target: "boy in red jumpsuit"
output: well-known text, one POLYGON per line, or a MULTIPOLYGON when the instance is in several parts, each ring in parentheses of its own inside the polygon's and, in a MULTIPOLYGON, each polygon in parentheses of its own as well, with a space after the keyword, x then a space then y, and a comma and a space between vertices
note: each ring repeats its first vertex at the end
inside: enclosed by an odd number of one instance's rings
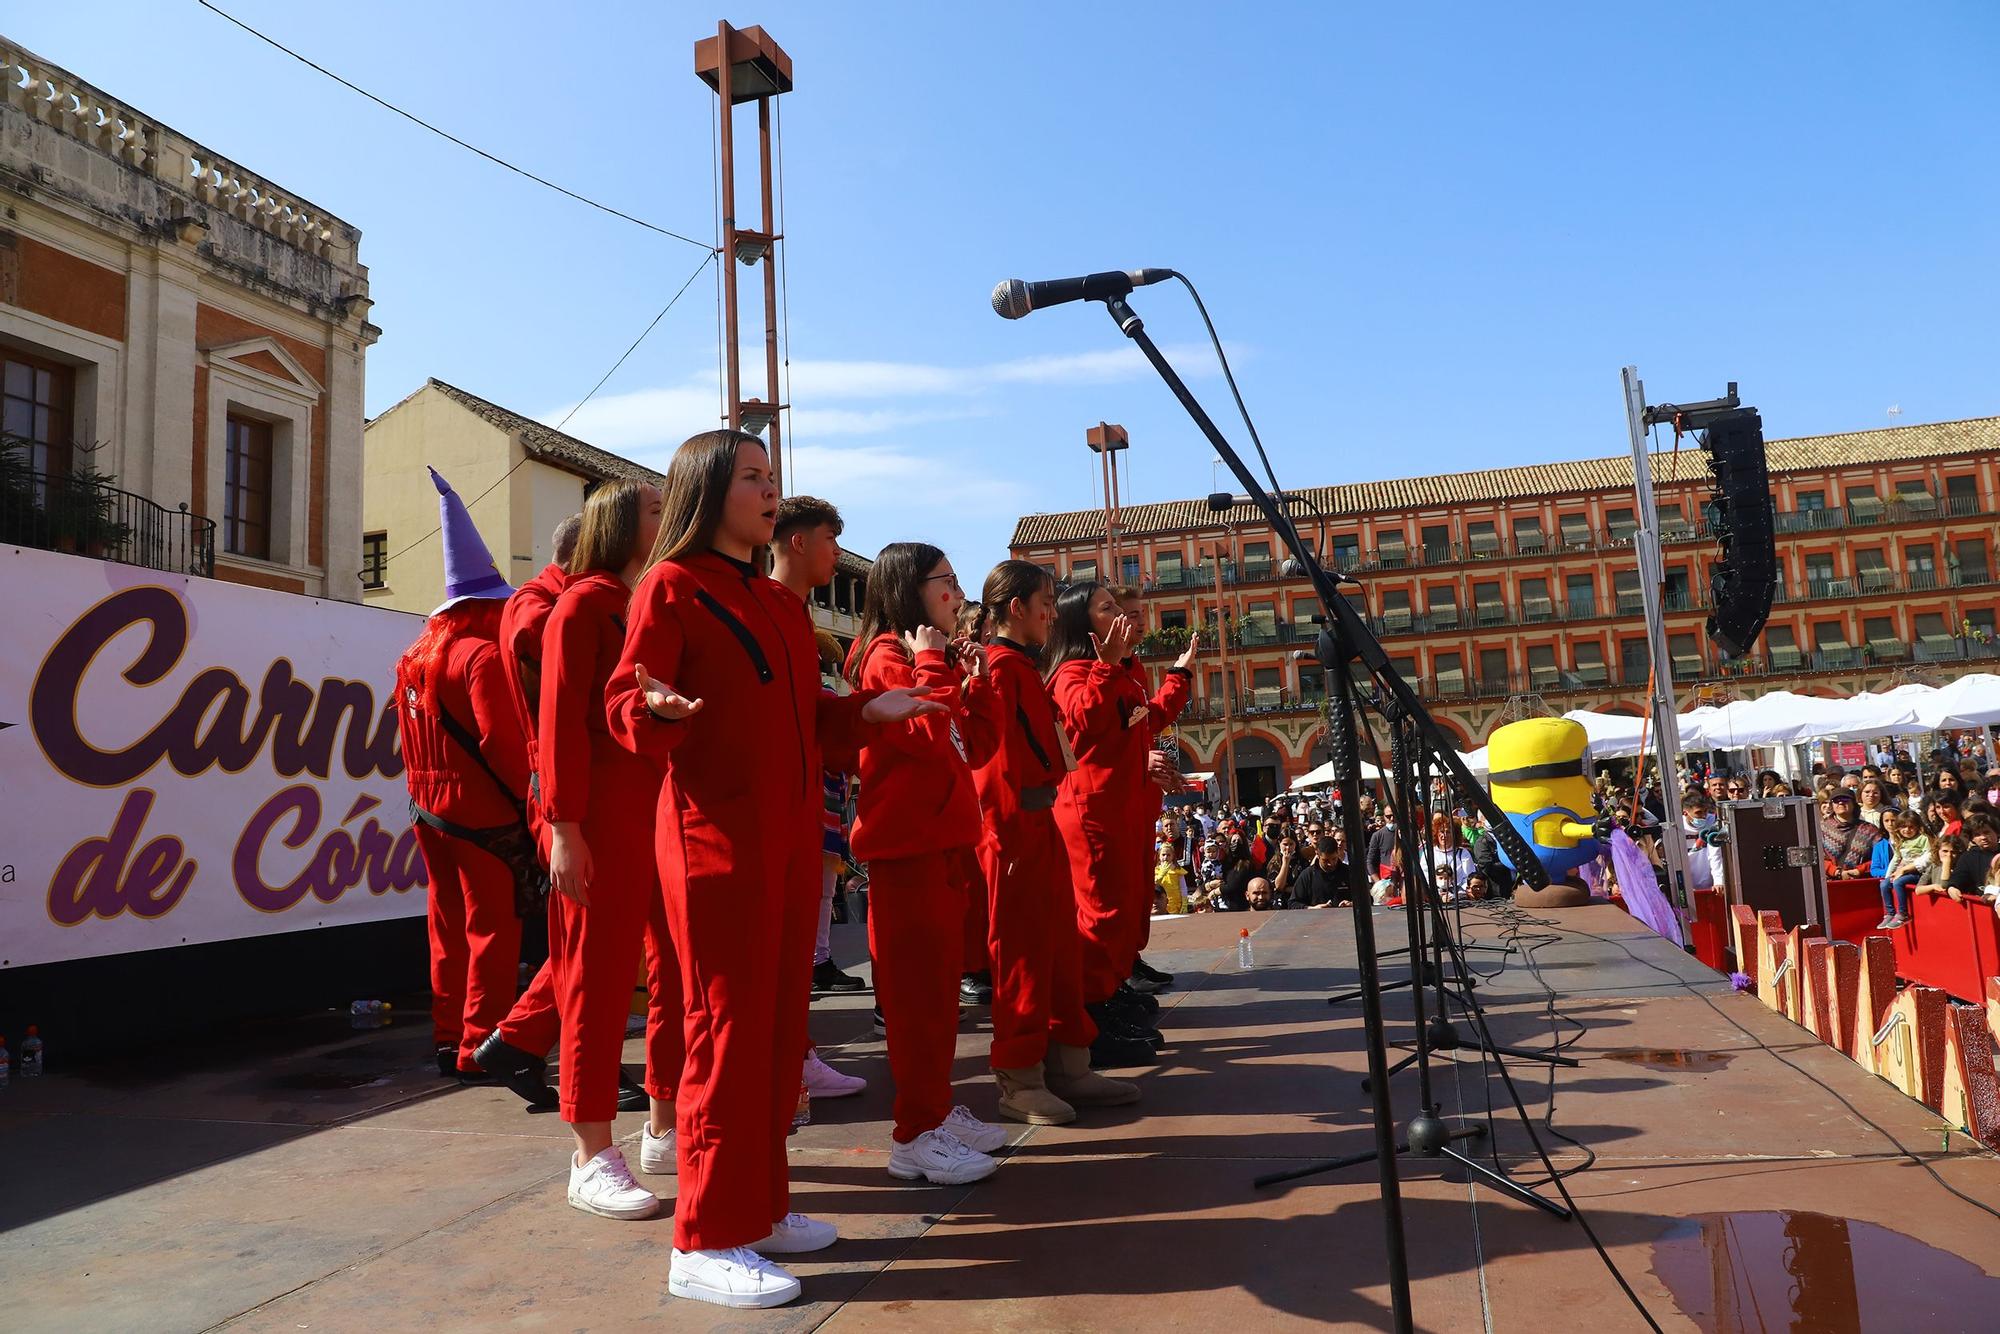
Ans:
POLYGON ((440 1073, 478 1080, 488 1079, 473 1059, 474 1050, 507 1013, 515 998, 521 932, 512 871, 485 845, 520 822, 527 775, 525 742, 496 641, 503 601, 511 592, 455 491, 432 470, 440 500, 447 598, 427 619, 423 632, 398 663, 397 689, 401 746, 416 835, 429 871, 429 916, 434 1037, 440 1073))
POLYGON ((819 1250, 838 1239, 834 1226, 791 1211, 785 1143, 796 1104, 820 883, 821 746, 852 753, 863 741, 863 723, 888 723, 942 709, 908 692, 839 697, 822 690, 808 612, 796 596, 758 570, 756 550, 771 541, 778 496, 763 443, 748 433, 723 430, 695 436, 678 448, 670 465, 657 559, 633 593, 622 659, 613 677, 606 711, 613 736, 664 772, 656 816, 656 854, 685 989, 687 1055, 677 1099, 678 1173, 669 1293, 732 1307, 772 1307, 799 1295, 799 1281, 765 1257, 819 1250))

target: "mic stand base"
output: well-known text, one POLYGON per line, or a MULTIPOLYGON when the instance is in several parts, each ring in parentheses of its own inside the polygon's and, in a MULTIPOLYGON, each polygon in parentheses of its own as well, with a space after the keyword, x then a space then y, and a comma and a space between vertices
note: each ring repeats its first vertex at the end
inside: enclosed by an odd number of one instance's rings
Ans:
MULTIPOLYGON (((1469 1177, 1508 1197, 1533 1206, 1565 1222, 1573 1216, 1566 1207, 1542 1197, 1450 1147, 1453 1142, 1485 1136, 1486 1128, 1480 1125, 1451 1128, 1428 1114, 1413 1118, 1394 1151, 1397 1157, 1451 1163, 1463 1168, 1469 1177)), ((1379 1153, 1372 1151, 1324 1161, 1255 1178, 1254 1185, 1262 1187, 1298 1180, 1376 1161, 1379 1153)))

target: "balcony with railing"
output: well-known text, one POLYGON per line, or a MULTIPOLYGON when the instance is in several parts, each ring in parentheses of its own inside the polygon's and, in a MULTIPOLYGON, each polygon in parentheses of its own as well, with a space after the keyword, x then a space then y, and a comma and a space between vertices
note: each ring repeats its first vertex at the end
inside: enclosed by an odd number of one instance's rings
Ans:
POLYGON ((173 573, 213 577, 216 522, 189 512, 185 504, 175 511, 86 474, 51 475, 22 468, 0 467, 0 542, 97 558, 173 573))
MULTIPOLYGON (((1486 564, 1520 558, 1547 559, 1567 555, 1605 554, 1631 549, 1636 529, 1619 526, 1601 533, 1511 537, 1484 533, 1464 542, 1419 544, 1386 543, 1367 553, 1341 548, 1331 566, 1347 573, 1486 564)), ((1961 495, 1858 502, 1851 506, 1781 512, 1775 515, 1775 530, 1780 536, 1975 517, 1994 512, 1985 497, 1961 495)), ((1296 580, 1283 574, 1283 562, 1262 559, 1242 562, 1221 562, 1225 585, 1296 580)), ((1712 541, 1715 536, 1705 518, 1664 520, 1659 533, 1664 545, 1712 541)), ((1216 585, 1213 567, 1204 566, 1146 580, 1145 590, 1163 592, 1216 585)))

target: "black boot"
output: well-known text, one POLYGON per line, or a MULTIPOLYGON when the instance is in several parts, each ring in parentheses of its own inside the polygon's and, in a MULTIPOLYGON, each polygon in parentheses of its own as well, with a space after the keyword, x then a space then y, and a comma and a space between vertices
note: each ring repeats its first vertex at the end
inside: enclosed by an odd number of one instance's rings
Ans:
POLYGON ((437 1068, 441 1077, 454 1080, 458 1078, 457 1058, 458 1044, 440 1044, 434 1049, 437 1068))
POLYGON ((1161 1008, 1160 1002, 1151 994, 1127 984, 1122 986, 1114 994, 1114 1000, 1122 1004, 1139 1010, 1148 1017, 1157 1015, 1161 1008))
POLYGON ((1141 957, 1135 961, 1134 972, 1151 980, 1163 989, 1172 985, 1174 981, 1174 974, 1153 967, 1141 957))
POLYGON ((1135 1038, 1116 1035, 1113 1031, 1102 1029, 1090 1049, 1090 1064, 1092 1068, 1118 1068, 1156 1064, 1157 1057, 1151 1045, 1135 1038))
POLYGON ((1156 1028, 1135 1019, 1130 1012, 1119 1009, 1109 1002, 1098 1002, 1086 1006, 1087 1011, 1098 1028, 1101 1035, 1108 1035, 1116 1039, 1141 1042, 1154 1049, 1163 1044, 1163 1037, 1156 1028))
POLYGON ((993 997, 993 987, 990 971, 962 974, 959 996, 961 1004, 975 1006, 991 1004, 993 997))
POLYGON ((546 1082, 546 1059, 505 1043, 496 1031, 482 1042, 474 1054, 475 1062, 523 1099, 534 1110, 547 1110, 557 1105, 558 1099, 546 1082))
POLYGON ((632 1080, 621 1065, 619 1075, 619 1083, 620 1089, 616 1108, 622 1112, 645 1111, 650 1110, 651 1102, 650 1096, 644 1087, 632 1080))
POLYGON ((814 965, 810 989, 814 994, 847 993, 859 992, 865 989, 866 983, 861 979, 843 972, 829 959, 814 965))

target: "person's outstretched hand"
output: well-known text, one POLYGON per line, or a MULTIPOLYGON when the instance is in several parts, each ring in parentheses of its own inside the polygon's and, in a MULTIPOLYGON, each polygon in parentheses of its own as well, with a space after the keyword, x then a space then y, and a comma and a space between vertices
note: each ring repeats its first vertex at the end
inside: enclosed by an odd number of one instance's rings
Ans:
POLYGON ((926 698, 930 693, 929 686, 885 691, 872 699, 863 707, 862 720, 869 723, 890 723, 947 711, 943 704, 926 698))
POLYGON ((655 716, 667 721, 680 721, 700 711, 704 704, 703 700, 686 698, 649 675, 643 664, 636 664, 635 678, 648 708, 655 716))

